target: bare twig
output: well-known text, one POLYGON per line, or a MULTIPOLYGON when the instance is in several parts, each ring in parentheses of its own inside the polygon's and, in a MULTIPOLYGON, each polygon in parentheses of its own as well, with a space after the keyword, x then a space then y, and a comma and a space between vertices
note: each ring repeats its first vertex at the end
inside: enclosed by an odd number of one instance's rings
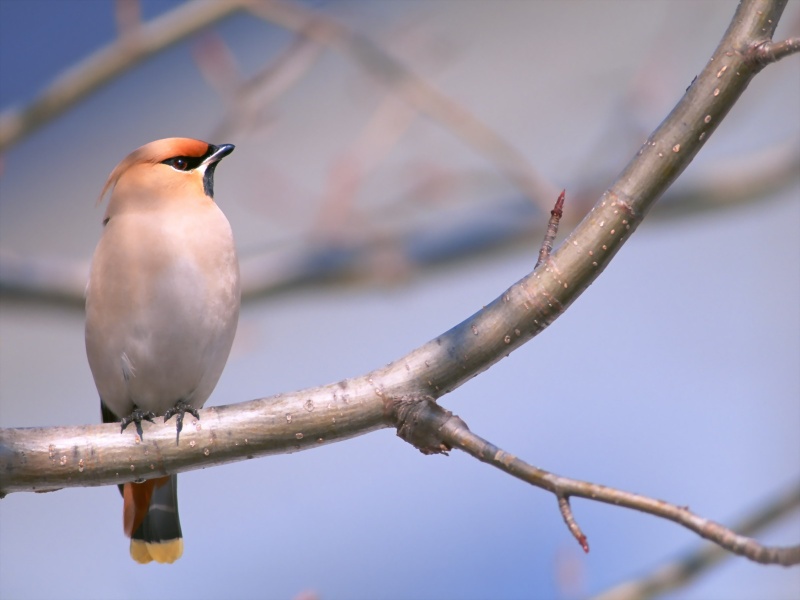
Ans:
POLYGON ((580 497, 613 505, 632 509, 675 522, 720 546, 726 550, 763 564, 778 564, 786 566, 800 564, 800 545, 787 547, 772 547, 763 545, 755 540, 738 534, 722 525, 696 515, 686 508, 637 494, 626 492, 605 486, 563 477, 535 467, 508 453, 471 432, 460 419, 450 419, 437 428, 443 442, 534 486, 547 490, 555 494, 565 523, 584 549, 588 552, 588 543, 574 519, 568 503, 568 497, 580 497))
MULTIPOLYGON (((594 600, 645 600, 686 585, 710 568, 731 556, 723 547, 711 544, 702 544, 661 566, 644 577, 618 585, 594 597, 594 600)), ((749 536, 784 518, 800 507, 800 483, 781 493, 776 495, 736 524, 730 528, 749 536)))
POLYGON ((569 497, 565 495, 557 494, 558 505, 564 521, 569 530, 581 546, 585 553, 589 553, 589 548, 588 541, 578 524, 575 518, 569 501, 569 497))
MULTIPOLYGON (((444 452, 457 448, 479 460, 532 485, 546 490, 554 494, 566 525, 586 553, 589 549, 587 539, 575 520, 569 500, 571 496, 579 497, 636 510, 675 522, 729 551, 763 564, 778 564, 786 566, 800 564, 800 545, 787 547, 770 547, 738 534, 722 525, 695 515, 689 509, 645 496, 561 476, 533 466, 473 433, 463 420, 438 405, 432 397, 418 397, 386 398, 386 414, 397 428, 399 436, 427 454, 444 452)), ((793 493, 800 494, 800 488, 793 493)))
POLYGON ((755 60, 763 64, 766 64, 777 61, 800 51, 800 38, 790 38, 781 42, 763 42, 755 44, 752 49, 755 60))
POLYGON ((534 268, 535 269, 548 259, 552 250, 554 241, 557 235, 559 223, 563 213, 563 206, 565 198, 565 190, 562 190, 551 213, 544 240, 540 249, 537 261, 534 268))

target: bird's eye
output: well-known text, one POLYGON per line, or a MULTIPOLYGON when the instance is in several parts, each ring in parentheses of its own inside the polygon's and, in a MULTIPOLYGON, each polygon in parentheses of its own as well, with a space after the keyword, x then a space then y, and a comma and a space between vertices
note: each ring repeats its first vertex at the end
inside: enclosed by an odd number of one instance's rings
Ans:
POLYGON ((170 166, 177 171, 181 171, 186 172, 191 171, 199 167, 202 162, 202 157, 180 156, 176 156, 162 161, 162 163, 170 166))

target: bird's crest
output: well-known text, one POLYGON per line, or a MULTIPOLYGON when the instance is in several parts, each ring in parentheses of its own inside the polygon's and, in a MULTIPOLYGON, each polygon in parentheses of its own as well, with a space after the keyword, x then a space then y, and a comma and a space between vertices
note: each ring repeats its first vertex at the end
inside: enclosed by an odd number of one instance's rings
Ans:
POLYGON ((188 138, 164 138, 144 145, 132 152, 117 165, 109 176, 97 201, 97 205, 101 204, 114 187, 122 175, 132 166, 145 163, 156 164, 177 156, 201 157, 208 153, 210 145, 204 141, 188 138))

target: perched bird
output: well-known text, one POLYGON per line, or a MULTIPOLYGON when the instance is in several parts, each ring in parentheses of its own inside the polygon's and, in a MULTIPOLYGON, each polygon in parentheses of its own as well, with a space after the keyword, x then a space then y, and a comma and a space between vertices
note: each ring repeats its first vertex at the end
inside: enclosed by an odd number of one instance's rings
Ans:
MULTIPOLYGON (((230 225, 213 199, 214 172, 219 161, 233 151, 234 145, 216 146, 193 139, 172 138, 155 141, 135 150, 112 171, 100 196, 100 202, 112 191, 103 222, 103 232, 93 257, 86 293, 86 347, 88 360, 100 398, 103 422, 134 423, 141 436, 141 420, 176 415, 179 436, 185 411, 196 415, 212 392, 225 366, 236 331, 240 304, 239 269, 230 225)), ((131 538, 130 554, 138 562, 172 563, 183 554, 183 542, 177 506, 176 475, 119 486, 124 500, 123 521, 125 534, 131 538)))

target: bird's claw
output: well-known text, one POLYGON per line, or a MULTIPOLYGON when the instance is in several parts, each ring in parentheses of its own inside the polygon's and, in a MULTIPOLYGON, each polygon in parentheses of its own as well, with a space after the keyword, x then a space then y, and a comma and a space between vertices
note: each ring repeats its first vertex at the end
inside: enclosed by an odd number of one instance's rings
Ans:
POLYGON ((135 406, 130 415, 121 419, 121 434, 129 424, 134 423, 137 433, 142 440, 143 438, 143 432, 141 424, 143 420, 154 423, 154 419, 157 415, 151 411, 144 411, 135 406))
POLYGON ((179 436, 182 429, 184 416, 187 412, 199 420, 200 417, 198 411, 194 407, 182 400, 179 400, 175 405, 164 413, 164 420, 165 424, 173 415, 176 415, 176 427, 177 431, 176 438, 176 444, 179 440, 179 436))

